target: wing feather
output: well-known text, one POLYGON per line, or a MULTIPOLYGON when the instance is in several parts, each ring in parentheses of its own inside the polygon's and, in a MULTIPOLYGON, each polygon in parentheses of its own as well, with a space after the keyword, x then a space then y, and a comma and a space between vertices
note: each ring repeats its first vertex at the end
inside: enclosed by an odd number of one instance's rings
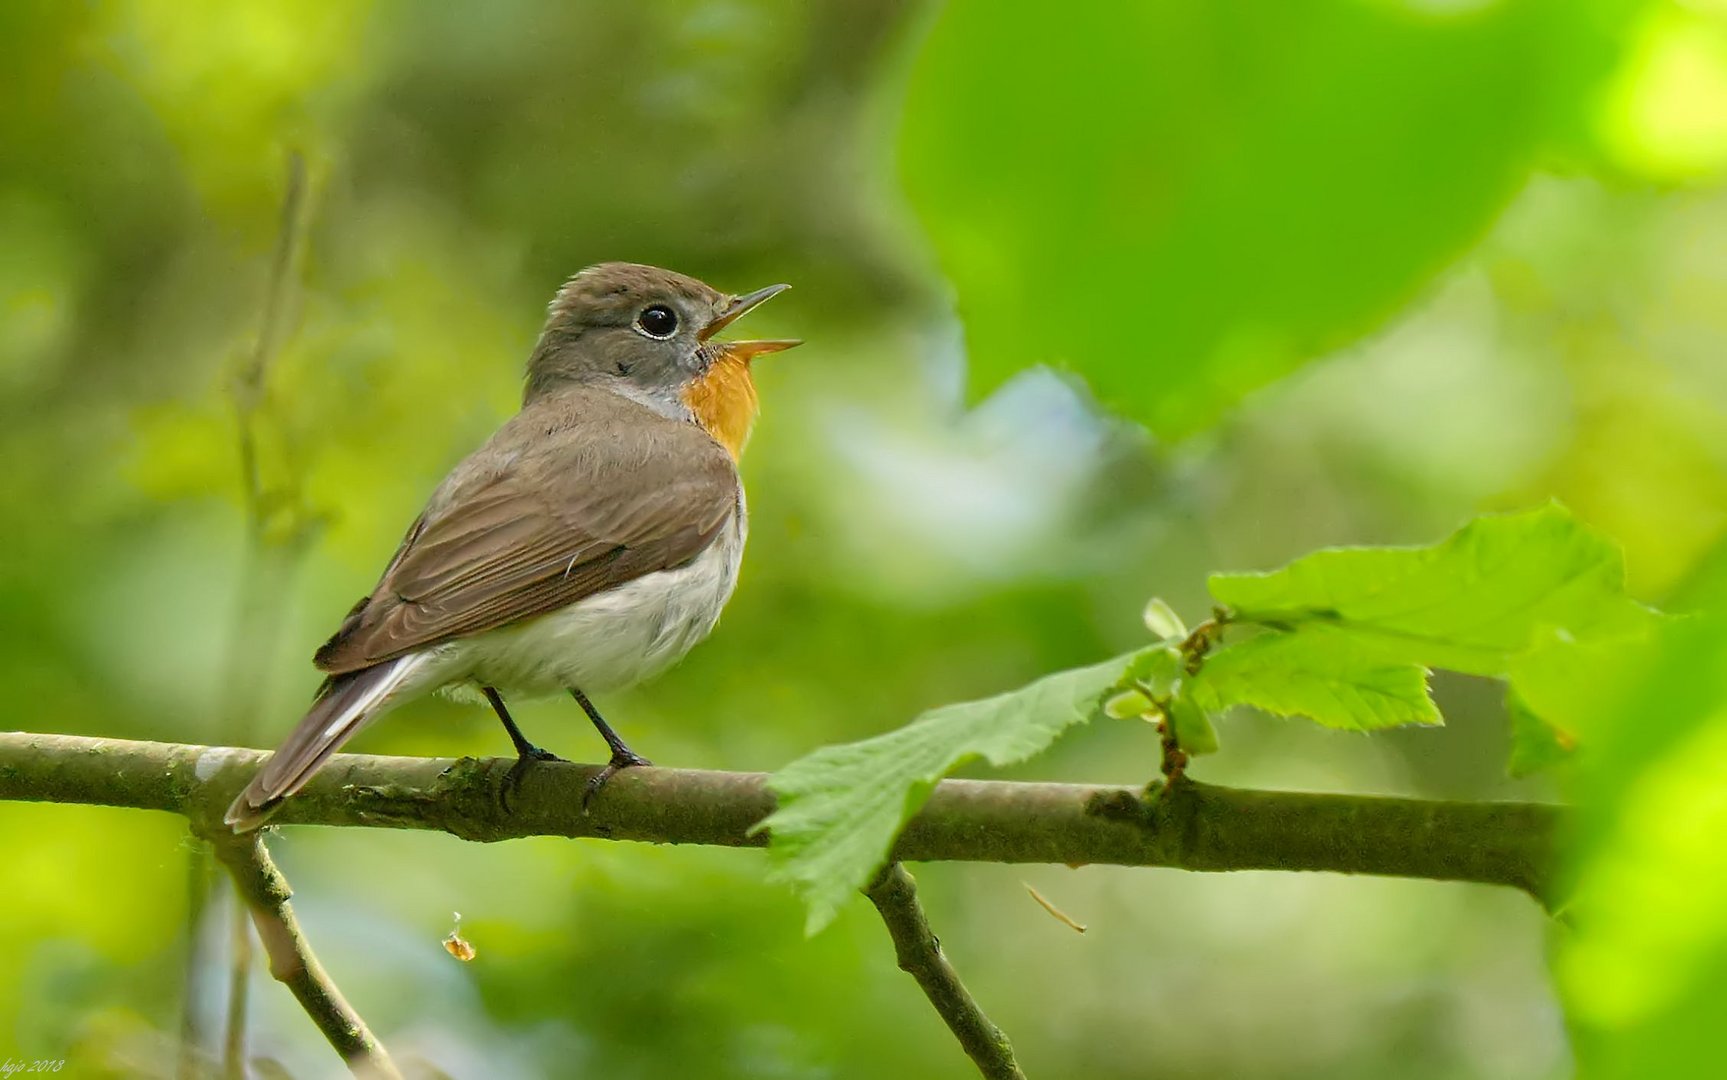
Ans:
POLYGON ((416 522, 371 595, 359 604, 314 659, 320 669, 333 674, 355 671, 437 644, 550 612, 643 575, 687 564, 729 526, 740 503, 735 465, 723 449, 695 425, 664 418, 629 403, 579 401, 549 419, 524 412, 451 475, 416 522))

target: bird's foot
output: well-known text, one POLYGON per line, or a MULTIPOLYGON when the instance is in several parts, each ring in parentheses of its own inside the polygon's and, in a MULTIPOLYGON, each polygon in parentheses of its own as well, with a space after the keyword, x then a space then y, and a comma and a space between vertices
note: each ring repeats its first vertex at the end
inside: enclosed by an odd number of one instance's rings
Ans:
POLYGON ((624 747, 614 749, 609 763, 593 775, 586 783, 581 804, 585 815, 592 799, 616 773, 624 769, 652 765, 652 761, 624 747))
POLYGON ((525 741, 519 749, 518 757, 504 777, 501 792, 501 802, 505 812, 511 812, 511 801, 513 796, 519 789, 521 783, 533 765, 544 762, 561 762, 566 760, 553 753, 525 741))

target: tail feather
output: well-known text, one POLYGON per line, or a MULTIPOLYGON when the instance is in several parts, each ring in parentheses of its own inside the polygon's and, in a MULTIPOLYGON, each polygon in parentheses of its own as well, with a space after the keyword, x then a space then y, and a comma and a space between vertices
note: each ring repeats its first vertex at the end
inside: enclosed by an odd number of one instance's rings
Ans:
POLYGON ((348 739, 384 710, 396 689, 423 663, 423 656, 412 655, 329 679, 307 714, 261 768, 248 786, 229 807, 223 820, 237 832, 247 832, 260 826, 286 798, 297 792, 348 739))

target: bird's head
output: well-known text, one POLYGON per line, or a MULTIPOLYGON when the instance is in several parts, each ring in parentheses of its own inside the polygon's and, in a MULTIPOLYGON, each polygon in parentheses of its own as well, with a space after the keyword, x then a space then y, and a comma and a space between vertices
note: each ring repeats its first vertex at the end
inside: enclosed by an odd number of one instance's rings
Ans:
POLYGON ((563 285, 550 305, 549 317, 527 367, 527 401, 572 383, 601 385, 669 415, 690 414, 736 457, 741 451, 758 409, 749 367, 755 356, 794 347, 797 340, 718 341, 713 338, 734 320, 790 286, 774 285, 741 295, 725 294, 695 279, 652 266, 606 262, 583 270, 563 285))

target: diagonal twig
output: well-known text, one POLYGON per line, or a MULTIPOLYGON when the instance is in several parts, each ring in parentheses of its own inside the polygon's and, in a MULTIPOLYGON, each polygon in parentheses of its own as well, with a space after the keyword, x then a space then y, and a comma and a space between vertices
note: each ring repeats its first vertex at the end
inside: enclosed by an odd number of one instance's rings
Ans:
POLYGON ((980 1072, 987 1080, 1025 1080, 1005 1034, 983 1013, 944 954, 917 897, 915 881, 902 864, 893 861, 863 890, 881 914, 894 944, 898 966, 913 977, 980 1072))
POLYGON ((400 1080, 401 1076, 385 1050, 322 967, 305 939, 289 902, 293 893, 257 833, 240 836, 216 828, 208 835, 218 859, 228 868, 265 948, 271 975, 290 989, 309 1016, 356 1075, 371 1080, 400 1080))

